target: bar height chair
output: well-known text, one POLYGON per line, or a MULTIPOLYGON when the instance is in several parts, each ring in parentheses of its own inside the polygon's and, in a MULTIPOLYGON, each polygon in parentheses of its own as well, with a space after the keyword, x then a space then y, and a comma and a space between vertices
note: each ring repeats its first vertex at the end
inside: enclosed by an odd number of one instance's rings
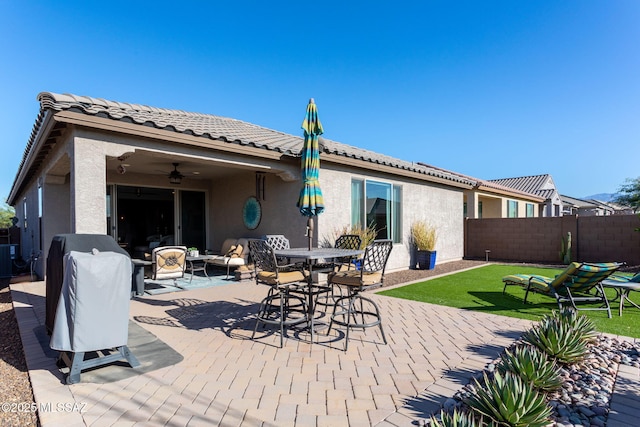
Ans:
MULTIPOLYGON (((354 256, 343 257, 338 258, 329 263, 314 265, 314 271, 319 272, 328 273, 353 269, 357 269, 353 263, 358 258, 354 256)), ((338 298, 343 296, 339 286, 328 286, 327 291, 317 296, 316 304, 326 307, 332 307, 338 298)), ((360 249, 362 243, 361 236, 354 234, 346 234, 338 237, 335 242, 334 248, 345 249, 360 249)))
POLYGON ((290 293, 307 285, 307 278, 302 269, 297 268, 296 264, 284 265, 278 265, 273 247, 265 240, 250 239, 248 243, 251 258, 255 267, 256 284, 264 284, 270 287, 266 297, 261 301, 257 316, 256 323, 252 336, 253 341, 260 323, 278 326, 280 331, 280 347, 283 348, 285 327, 308 322, 307 304, 303 298, 290 293))
POLYGON ((329 332, 335 323, 345 328, 345 352, 348 347, 349 333, 352 328, 360 328, 364 329, 375 326, 379 327, 384 344, 387 344, 382 324, 382 318, 377 304, 371 299, 362 295, 364 291, 379 287, 383 284, 386 265, 392 248, 392 240, 376 240, 367 247, 363 256, 360 269, 351 269, 329 273, 328 278, 329 284, 346 288, 348 294, 337 299, 334 306, 329 327, 329 332))

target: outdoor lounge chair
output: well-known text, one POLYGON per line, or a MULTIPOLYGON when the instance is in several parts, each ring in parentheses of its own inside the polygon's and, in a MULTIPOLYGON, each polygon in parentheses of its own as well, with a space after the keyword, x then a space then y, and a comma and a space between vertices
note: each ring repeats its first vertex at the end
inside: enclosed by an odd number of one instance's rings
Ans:
POLYGON ((601 282, 621 267, 622 263, 584 263, 572 262, 564 271, 553 278, 537 275, 514 274, 503 277, 504 286, 503 295, 508 285, 519 285, 526 289, 524 300, 526 304, 529 292, 535 292, 555 298, 561 310, 564 303, 570 303, 574 309, 578 310, 577 303, 600 303, 600 307, 582 307, 583 310, 606 310, 610 319, 611 317, 610 307, 601 282))

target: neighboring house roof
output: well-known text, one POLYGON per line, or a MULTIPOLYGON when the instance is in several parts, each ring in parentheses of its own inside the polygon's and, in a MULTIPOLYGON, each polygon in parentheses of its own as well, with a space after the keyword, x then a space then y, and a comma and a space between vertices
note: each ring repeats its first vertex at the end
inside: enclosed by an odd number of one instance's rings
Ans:
POLYGON ((595 208, 599 206, 591 201, 575 198, 568 196, 564 195, 560 195, 563 205, 568 206, 575 208, 595 208))
POLYGON ((557 193, 555 186, 551 177, 549 174, 542 174, 542 175, 508 178, 489 180, 490 182, 528 193, 534 194, 545 199, 545 200, 550 199, 557 193))
MULTIPOLYGON (((490 181, 477 178, 461 174, 456 175, 475 182, 474 189, 497 193, 503 195, 522 198, 537 202, 543 202, 547 199, 537 195, 516 189, 490 181)), ((437 167, 420 162, 418 164, 431 168, 438 169, 437 167)))
MULTIPOLYGON (((43 137, 42 132, 52 131, 47 122, 50 115, 66 111, 180 133, 242 146, 249 146, 296 157, 300 155, 303 138, 270 129, 235 119, 212 115, 159 108, 76 95, 42 92, 38 96, 41 106, 40 111, 20 164, 11 192, 10 199, 16 196, 17 187, 22 185, 18 182, 29 178, 43 161, 47 153, 33 153, 38 139, 43 137)), ((453 172, 405 161, 360 148, 321 138, 322 151, 327 154, 354 159, 377 165, 383 165, 396 169, 410 172, 447 182, 459 187, 472 187, 475 182, 453 172)))
POLYGON ((633 213, 634 211, 632 207, 620 204, 612 201, 606 201, 608 202, 598 200, 596 199, 590 199, 595 203, 601 204, 608 207, 609 207, 615 211, 618 212, 633 213))

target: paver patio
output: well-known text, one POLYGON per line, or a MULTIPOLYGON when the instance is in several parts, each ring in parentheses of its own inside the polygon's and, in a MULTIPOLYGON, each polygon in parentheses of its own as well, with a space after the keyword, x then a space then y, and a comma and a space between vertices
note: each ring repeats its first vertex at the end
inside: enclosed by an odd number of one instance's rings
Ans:
MULTIPOLYGON (((247 282, 190 291, 142 297, 131 301, 131 318, 181 354, 185 359, 178 364, 107 384, 83 383, 65 386, 63 376, 38 342, 33 330, 44 326, 45 282, 11 284, 13 298, 37 405, 63 403, 65 410, 40 412, 42 426, 109 426, 113 425, 234 426, 412 426, 435 410, 532 324, 528 321, 373 295, 383 314, 388 345, 383 345, 377 328, 352 332, 348 352, 343 352, 344 336, 333 329, 329 335, 316 334, 317 343, 309 344, 307 332, 289 332, 283 348, 279 348, 279 336, 268 328, 251 340, 257 304, 267 292, 266 287, 247 282)), ((627 387, 632 400, 640 395, 638 369, 629 369, 627 387)), ((618 412, 628 417, 629 404, 623 403, 618 412)))

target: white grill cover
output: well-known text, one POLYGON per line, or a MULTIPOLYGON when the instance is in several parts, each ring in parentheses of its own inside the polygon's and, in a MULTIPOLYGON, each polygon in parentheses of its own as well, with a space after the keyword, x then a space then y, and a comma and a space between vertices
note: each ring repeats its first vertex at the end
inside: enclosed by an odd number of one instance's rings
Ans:
POLYGON ((127 256, 113 252, 99 252, 95 249, 92 253, 72 251, 64 256, 64 279, 57 307, 54 326, 50 344, 51 349, 62 351, 86 352, 122 346, 127 344, 132 270, 131 261, 127 256))

